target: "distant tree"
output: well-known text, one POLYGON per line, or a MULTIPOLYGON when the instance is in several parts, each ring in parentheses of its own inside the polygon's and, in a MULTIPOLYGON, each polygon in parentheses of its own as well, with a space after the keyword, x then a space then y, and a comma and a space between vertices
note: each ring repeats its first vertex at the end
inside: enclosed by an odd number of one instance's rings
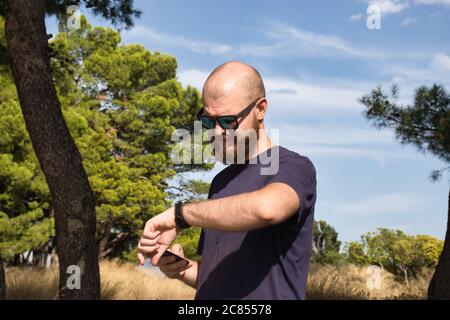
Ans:
MULTIPOLYGON (((360 102, 366 106, 364 116, 378 128, 393 128, 397 138, 404 144, 411 144, 417 147, 420 151, 430 153, 436 156, 448 165, 450 161, 450 95, 443 86, 434 84, 431 88, 421 87, 416 90, 414 104, 404 107, 396 105, 396 101, 398 97, 398 86, 393 86, 390 97, 383 93, 380 87, 376 88, 368 95, 361 98, 360 102)), ((448 201, 447 226, 444 248, 429 287, 428 294, 429 299, 450 299, 450 190, 449 188, 448 201)), ((431 179, 436 182, 450 167, 446 167, 431 172, 431 179)))
POLYGON ((339 251, 341 243, 338 239, 338 234, 335 229, 323 220, 314 221, 313 230, 313 248, 312 261, 316 263, 329 264, 337 264, 343 262, 343 257, 339 251))
POLYGON ((361 236, 361 240, 351 242, 346 245, 345 252, 348 257, 349 262, 363 265, 374 264, 378 265, 395 274, 402 277, 407 284, 410 276, 415 276, 424 268, 435 267, 443 246, 443 241, 427 235, 420 235, 414 236, 408 235, 399 230, 392 230, 383 228, 379 228, 376 232, 369 232, 361 236))

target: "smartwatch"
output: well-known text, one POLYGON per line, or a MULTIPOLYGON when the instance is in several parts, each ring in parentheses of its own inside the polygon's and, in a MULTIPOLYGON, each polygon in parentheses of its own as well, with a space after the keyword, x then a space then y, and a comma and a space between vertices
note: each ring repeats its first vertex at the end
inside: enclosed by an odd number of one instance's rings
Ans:
POLYGON ((177 201, 175 204, 175 219, 176 227, 179 229, 185 229, 191 227, 184 219, 183 214, 183 205, 189 202, 190 201, 184 200, 180 200, 182 201, 177 201))

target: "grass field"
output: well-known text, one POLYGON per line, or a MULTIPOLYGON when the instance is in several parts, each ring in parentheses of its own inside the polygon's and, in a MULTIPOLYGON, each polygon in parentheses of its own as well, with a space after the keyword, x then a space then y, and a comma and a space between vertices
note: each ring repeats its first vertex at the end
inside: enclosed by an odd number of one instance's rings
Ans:
MULTIPOLYGON (((381 288, 372 292, 367 289, 366 280, 366 268, 350 265, 339 267, 313 265, 309 276, 307 294, 308 299, 425 299, 427 287, 432 274, 430 270, 424 272, 419 276, 411 280, 408 286, 395 280, 393 275, 386 272, 382 274, 381 288)), ((145 270, 132 264, 102 261, 100 265, 101 275, 102 299, 193 299, 196 291, 177 280, 169 279, 150 270, 145 270)), ((57 295, 57 282, 58 274, 56 269, 9 268, 7 274, 7 299, 55 299, 57 295)))

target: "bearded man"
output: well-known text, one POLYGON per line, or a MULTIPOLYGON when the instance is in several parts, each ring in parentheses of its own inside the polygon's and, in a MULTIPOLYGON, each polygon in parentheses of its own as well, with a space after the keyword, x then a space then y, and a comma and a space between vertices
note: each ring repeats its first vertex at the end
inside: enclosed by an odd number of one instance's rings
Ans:
MULTIPOLYGON (((316 194, 316 171, 309 158, 272 142, 266 132, 264 122, 268 107, 263 80, 255 68, 245 63, 230 61, 216 68, 208 77, 203 88, 203 108, 198 116, 204 128, 209 130, 211 139, 218 143, 215 152, 217 160, 229 165, 212 179, 207 201, 191 202, 181 201, 148 221, 138 245, 138 259, 143 265, 146 257, 151 258, 151 262, 170 278, 175 278, 197 289, 195 299, 304 299, 312 245, 312 235, 316 194), (202 227, 197 252, 201 259, 197 261, 191 259, 179 260, 172 256, 161 256, 171 245, 179 231, 190 226, 202 227)), ((169 250, 184 258, 182 247, 176 244, 169 250)))

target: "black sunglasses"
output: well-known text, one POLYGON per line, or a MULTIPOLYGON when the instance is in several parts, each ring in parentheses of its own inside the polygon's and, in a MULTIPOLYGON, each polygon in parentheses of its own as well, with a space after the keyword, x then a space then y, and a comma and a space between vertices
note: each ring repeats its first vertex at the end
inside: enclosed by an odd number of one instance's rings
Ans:
POLYGON ((236 130, 239 126, 240 122, 247 116, 260 99, 265 97, 260 97, 255 100, 242 111, 236 115, 228 115, 213 117, 207 115, 203 115, 204 107, 197 113, 197 117, 202 123, 203 128, 208 129, 214 129, 217 121, 223 129, 231 129, 236 130))

